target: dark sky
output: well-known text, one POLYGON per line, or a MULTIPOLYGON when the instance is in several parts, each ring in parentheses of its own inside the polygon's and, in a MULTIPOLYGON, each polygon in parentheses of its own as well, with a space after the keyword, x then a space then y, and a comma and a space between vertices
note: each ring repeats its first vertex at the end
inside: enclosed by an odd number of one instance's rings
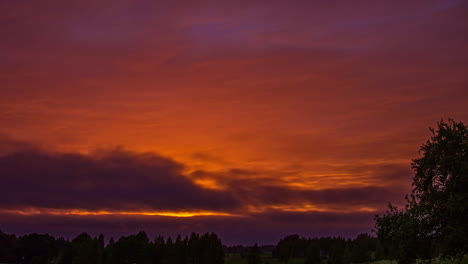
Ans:
POLYGON ((60 0, 20 1, 5 0, 0 3, 0 230, 17 234, 44 232, 72 237, 81 232, 119 236, 145 230, 150 234, 174 235, 210 231, 218 232, 225 244, 276 243, 279 238, 295 232, 305 236, 341 235, 350 236, 372 231, 374 215, 385 210, 388 200, 402 205, 404 195, 411 190, 411 159, 417 157, 419 147, 430 135, 428 128, 441 119, 450 117, 468 123, 468 2, 455 0, 395 1, 152 1, 123 1, 60 0))

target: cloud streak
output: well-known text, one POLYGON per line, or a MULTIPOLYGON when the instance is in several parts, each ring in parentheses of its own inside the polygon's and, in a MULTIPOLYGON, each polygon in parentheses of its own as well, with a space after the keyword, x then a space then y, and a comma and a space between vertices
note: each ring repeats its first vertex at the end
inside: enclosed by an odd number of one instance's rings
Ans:
POLYGON ((281 238, 289 234, 297 233, 309 236, 354 236, 362 232, 370 232, 374 213, 365 212, 343 213, 315 212, 298 212, 294 213, 277 211, 242 217, 219 216, 179 217, 147 216, 130 216, 116 215, 82 216, 78 217, 69 215, 29 215, 11 214, 0 212, 2 231, 23 234, 38 232, 46 232, 57 236, 74 237, 82 232, 87 232, 94 235, 105 234, 107 238, 111 236, 116 237, 133 233, 142 230, 146 230, 152 238, 157 235, 172 236, 189 234, 193 232, 215 232, 220 235, 226 245, 260 243, 275 243, 281 238))

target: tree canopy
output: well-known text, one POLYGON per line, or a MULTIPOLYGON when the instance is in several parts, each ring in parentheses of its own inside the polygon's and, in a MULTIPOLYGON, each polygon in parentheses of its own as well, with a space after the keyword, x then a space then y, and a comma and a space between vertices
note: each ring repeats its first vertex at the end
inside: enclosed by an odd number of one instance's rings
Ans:
POLYGON ((382 216, 376 216, 376 233, 381 240, 389 246, 388 250, 395 252, 395 257, 399 258, 401 262, 410 262, 417 258, 431 258, 437 256, 458 256, 468 252, 468 132, 468 128, 462 123, 449 118, 448 122, 440 121, 436 130, 431 127, 432 136, 420 148, 420 157, 413 160, 412 167, 415 173, 413 180, 413 189, 410 195, 406 197, 407 203, 403 211, 389 203, 389 210, 382 216))
POLYGON ((33 234, 17 237, 0 232, 0 263, 37 264, 119 264, 216 264, 224 264, 224 251, 220 240, 216 234, 208 233, 201 235, 194 233, 189 237, 178 237, 174 243, 170 237, 165 239, 159 235, 153 242, 149 239, 146 233, 142 231, 135 235, 124 236, 116 241, 111 238, 106 246, 103 235, 94 238, 86 233, 82 233, 71 241, 60 238, 56 239, 48 234, 33 234))

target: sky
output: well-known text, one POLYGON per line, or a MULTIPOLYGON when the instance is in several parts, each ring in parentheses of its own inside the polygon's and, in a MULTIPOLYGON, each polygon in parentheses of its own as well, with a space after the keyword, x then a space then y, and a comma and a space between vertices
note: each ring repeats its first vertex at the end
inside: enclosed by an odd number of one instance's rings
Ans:
POLYGON ((286 235, 297 234, 308 237, 329 236, 353 237, 360 233, 372 233, 374 215, 384 212, 388 202, 403 206, 405 194, 411 192, 411 160, 418 157, 418 149, 431 135, 428 128, 449 117, 468 124, 468 2, 460 0, 373 1, 276 1, 177 1, 3 0, 0 5, 0 231, 18 234, 37 232, 72 238, 82 232, 116 237, 145 230, 151 235, 175 236, 192 232, 216 232, 225 244, 273 244, 286 235))

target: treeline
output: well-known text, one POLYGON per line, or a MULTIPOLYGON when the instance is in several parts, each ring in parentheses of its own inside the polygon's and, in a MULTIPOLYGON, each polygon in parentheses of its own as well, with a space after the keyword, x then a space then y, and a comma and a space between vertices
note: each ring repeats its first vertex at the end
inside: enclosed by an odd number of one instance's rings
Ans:
POLYGON ((282 262, 286 262, 292 258, 304 258, 306 264, 323 263, 337 264, 356 263, 360 263, 384 259, 393 259, 392 254, 394 254, 391 245, 382 244, 378 239, 367 234, 360 234, 354 239, 346 239, 342 237, 305 238, 293 234, 280 240, 273 252, 273 257, 277 258, 282 262))
POLYGON ((262 262, 260 255, 271 253, 273 258, 277 259, 283 263, 288 263, 292 259, 304 259, 306 264, 337 264, 360 263, 386 259, 397 259, 398 253, 398 247, 393 243, 385 242, 367 234, 360 234, 354 239, 348 239, 340 237, 305 238, 298 235, 289 235, 280 240, 276 246, 265 245, 261 246, 255 245, 251 247, 243 245, 226 247, 224 251, 228 254, 239 254, 242 258, 247 259, 247 263, 252 264, 261 264, 262 262))
POLYGON ((225 253, 230 254, 238 254, 243 255, 250 251, 253 247, 256 247, 264 254, 272 253, 276 247, 276 245, 259 245, 257 244, 253 246, 236 245, 234 246, 225 246, 224 249, 225 253))
POLYGON ((128 264, 136 263, 141 264, 224 264, 224 251, 220 240, 215 233, 208 233, 201 235, 194 233, 189 237, 183 237, 179 236, 174 240, 170 237, 166 239, 160 236, 151 241, 145 232, 123 237, 116 241, 111 238, 109 243, 105 246, 104 236, 92 237, 85 233, 81 234, 70 241, 63 238, 56 239, 48 234, 31 234, 18 237, 0 232, 0 263, 33 264, 128 264))
POLYGON ((256 244, 252 246, 247 246, 241 245, 225 247, 225 252, 228 256, 229 258, 229 255, 239 255, 241 258, 246 260, 247 264, 259 264, 263 263, 261 255, 269 255, 275 250, 276 246, 272 245, 266 245, 258 246, 258 244, 256 244))

